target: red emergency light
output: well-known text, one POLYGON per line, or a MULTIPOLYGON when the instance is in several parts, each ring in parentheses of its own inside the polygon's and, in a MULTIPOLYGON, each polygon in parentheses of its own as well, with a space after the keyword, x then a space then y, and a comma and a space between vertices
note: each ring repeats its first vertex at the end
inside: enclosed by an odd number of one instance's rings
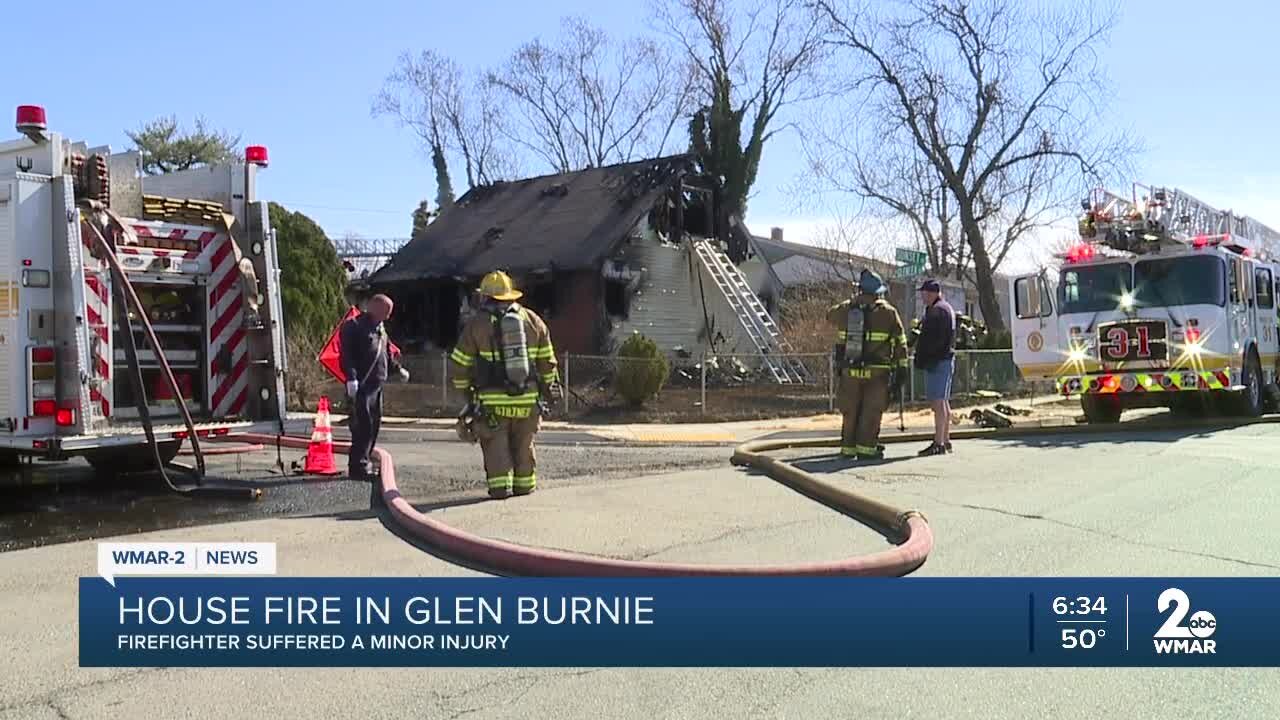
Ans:
POLYGON ((33 417, 50 417, 55 416, 57 409, 56 404, 54 400, 36 400, 33 404, 33 417))
POLYGON ((1066 259, 1070 262, 1082 262, 1090 260, 1094 258, 1096 252, 1094 246, 1087 244, 1083 244, 1072 247, 1066 252, 1066 259))
POLYGON ((69 408, 60 408, 56 410, 55 418, 56 424, 59 426, 66 427, 74 425, 75 419, 75 413, 73 409, 69 408))
POLYGON ((25 135, 33 133, 43 133, 47 128, 46 110, 41 106, 29 105, 18 105, 16 111, 16 130, 25 135))
POLYGON ((252 164, 264 167, 268 167, 268 149, 264 146, 258 145, 246 146, 245 153, 245 160, 247 164, 252 164))
POLYGON ((31 361, 34 363, 50 363, 55 362, 56 356, 55 348, 51 347, 33 347, 31 350, 31 361))

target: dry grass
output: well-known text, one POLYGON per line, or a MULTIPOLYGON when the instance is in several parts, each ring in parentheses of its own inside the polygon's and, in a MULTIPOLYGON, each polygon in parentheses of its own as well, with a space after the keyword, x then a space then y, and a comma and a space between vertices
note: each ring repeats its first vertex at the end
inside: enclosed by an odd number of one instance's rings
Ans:
POLYGON ((307 412, 314 412, 320 395, 328 395, 331 401, 339 401, 343 396, 343 389, 319 363, 316 358, 319 350, 327 340, 327 337, 317 338, 286 336, 286 350, 289 362, 289 372, 286 376, 286 388, 288 408, 292 411, 307 412))
POLYGON ((790 288, 783 297, 780 325, 784 335, 797 353, 825 353, 830 351, 834 343, 834 330, 826 321, 826 313, 832 306, 849 298, 849 286, 843 282, 835 284, 790 288))

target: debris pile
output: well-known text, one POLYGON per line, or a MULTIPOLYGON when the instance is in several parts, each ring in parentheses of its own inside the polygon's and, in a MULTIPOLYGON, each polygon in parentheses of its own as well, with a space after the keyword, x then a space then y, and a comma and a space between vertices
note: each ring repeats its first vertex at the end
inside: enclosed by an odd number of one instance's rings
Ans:
POLYGON ((1014 425, 1014 417, 1032 415, 1032 410, 1018 408, 1002 403, 998 403, 990 408, 977 408, 970 413, 969 417, 977 426, 985 428, 1008 428, 1014 425))

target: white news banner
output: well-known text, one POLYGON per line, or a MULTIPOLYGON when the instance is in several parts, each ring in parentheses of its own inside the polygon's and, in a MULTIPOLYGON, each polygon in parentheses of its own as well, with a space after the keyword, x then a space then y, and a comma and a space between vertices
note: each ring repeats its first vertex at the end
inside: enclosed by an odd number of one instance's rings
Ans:
POLYGON ((274 575, 276 571, 276 543, 243 543, 239 542, 205 543, 127 542, 127 543, 98 543, 98 574, 114 587, 116 576, 222 575, 274 575))

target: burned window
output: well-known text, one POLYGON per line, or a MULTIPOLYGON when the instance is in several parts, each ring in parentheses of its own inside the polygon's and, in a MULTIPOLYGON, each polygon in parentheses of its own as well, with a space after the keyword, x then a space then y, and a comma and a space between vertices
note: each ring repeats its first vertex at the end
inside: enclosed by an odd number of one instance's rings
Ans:
POLYGON ((630 296, 628 292, 626 283, 618 280, 606 280, 605 287, 605 305, 606 313, 611 317, 625 320, 629 318, 630 310, 630 296))
POLYGON ((556 296, 555 285, 549 282, 545 282, 531 285, 524 303, 544 318, 549 318, 555 314, 555 302, 556 296))
POLYGON ((601 273, 604 279, 604 302, 606 314, 612 318, 623 320, 629 319, 632 299, 642 280, 643 272, 630 268, 622 259, 614 259, 605 263, 601 273))

